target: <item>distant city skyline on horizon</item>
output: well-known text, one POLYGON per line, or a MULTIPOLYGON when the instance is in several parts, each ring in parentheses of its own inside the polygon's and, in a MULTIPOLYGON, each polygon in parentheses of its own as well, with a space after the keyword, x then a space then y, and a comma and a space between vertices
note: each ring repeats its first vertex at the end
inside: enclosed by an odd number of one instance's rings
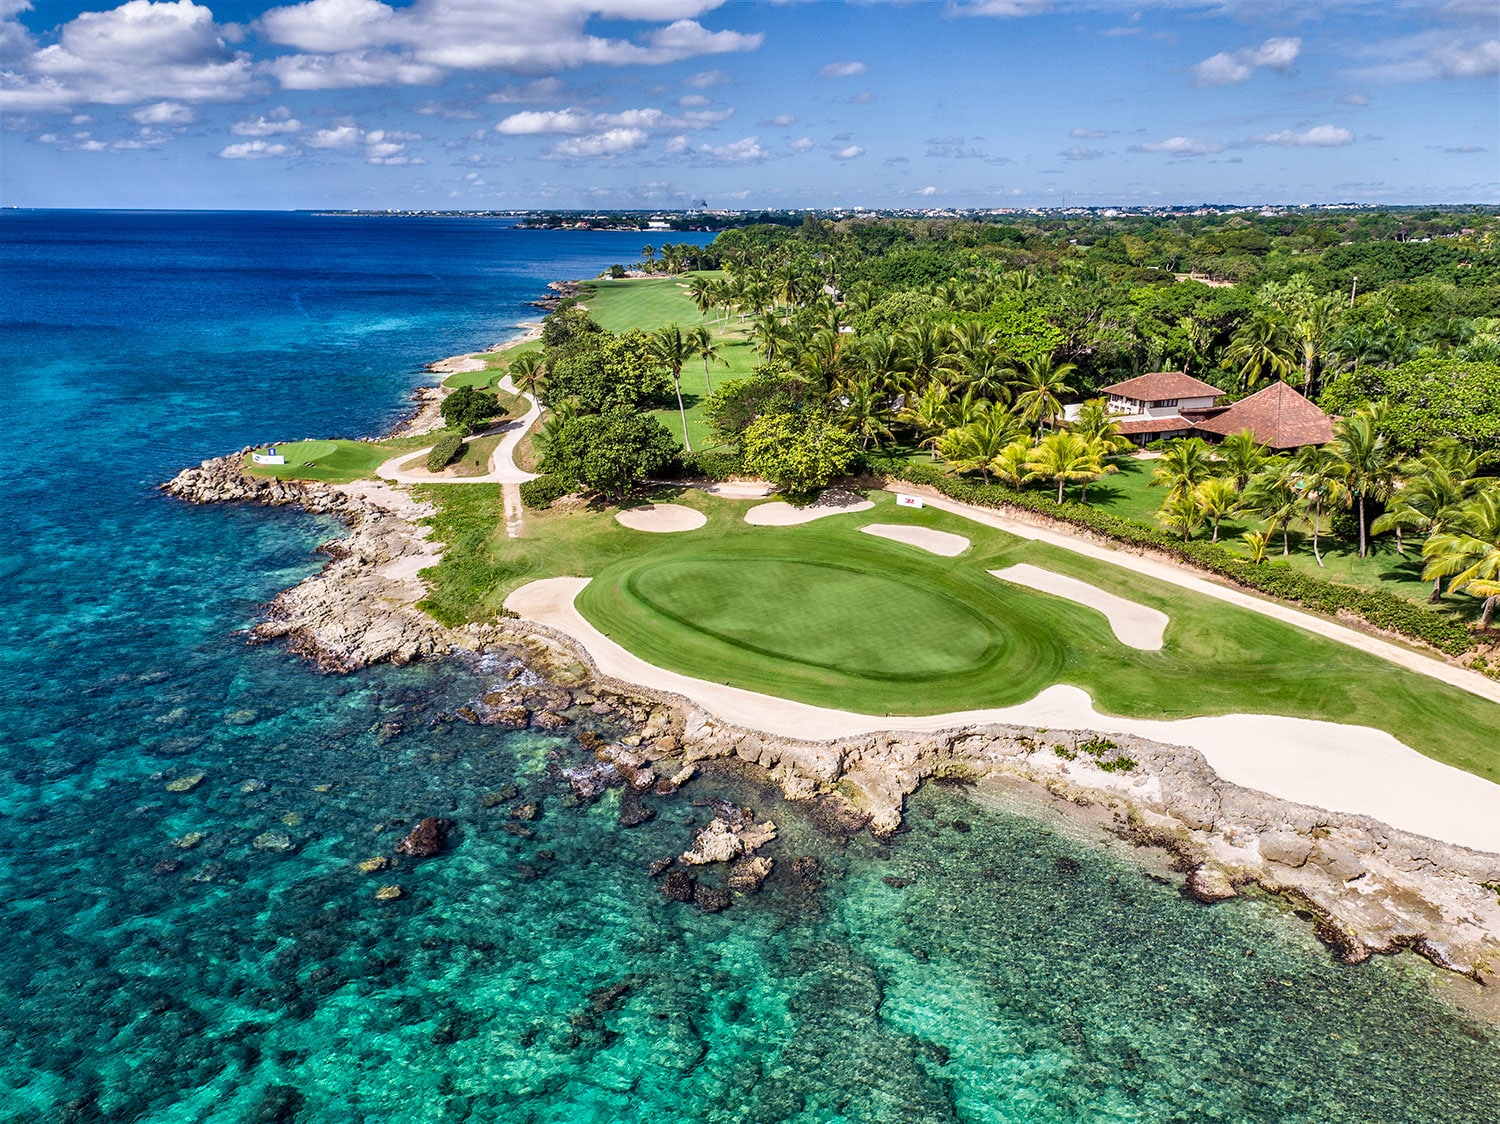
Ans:
POLYGON ((723 3, 718 0, 562 0, 542 6, 511 0, 312 0, 297 4, 131 0, 113 8, 67 0, 0 0, 0 204, 9 207, 361 210, 888 210, 1492 204, 1500 201, 1500 8, 1493 0, 1330 0, 1315 7, 1276 0, 957 0, 947 3, 723 3))

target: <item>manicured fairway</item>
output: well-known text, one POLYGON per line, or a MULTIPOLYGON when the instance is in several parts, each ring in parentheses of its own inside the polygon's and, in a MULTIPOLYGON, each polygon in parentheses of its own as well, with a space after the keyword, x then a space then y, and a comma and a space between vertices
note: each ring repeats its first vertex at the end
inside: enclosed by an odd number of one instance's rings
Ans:
POLYGON ((277 452, 286 458, 286 465, 253 465, 246 456, 247 467, 252 474, 287 479, 306 479, 330 482, 346 482, 370 475, 378 465, 398 451, 384 445, 346 440, 315 440, 276 445, 277 452))

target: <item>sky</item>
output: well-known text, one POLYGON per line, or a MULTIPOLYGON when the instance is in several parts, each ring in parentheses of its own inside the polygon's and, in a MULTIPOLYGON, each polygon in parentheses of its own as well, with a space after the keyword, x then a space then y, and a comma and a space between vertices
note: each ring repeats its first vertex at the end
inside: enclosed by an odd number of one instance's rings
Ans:
POLYGON ((61 0, 0 0, 0 205, 31 207, 507 209, 540 208, 978 208, 1226 203, 1500 203, 1500 0, 1000 0, 749 2, 706 0, 315 0, 281 5, 230 0, 130 0, 117 6, 61 0))

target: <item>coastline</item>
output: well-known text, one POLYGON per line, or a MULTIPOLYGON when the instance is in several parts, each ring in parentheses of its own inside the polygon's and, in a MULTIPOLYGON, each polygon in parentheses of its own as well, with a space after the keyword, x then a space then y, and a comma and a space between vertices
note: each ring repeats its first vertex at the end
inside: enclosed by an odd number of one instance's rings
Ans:
MULTIPOLYGON (((1072 815, 1094 820, 1131 844, 1165 850, 1185 879, 1184 892, 1203 902, 1225 900, 1254 885, 1287 901, 1347 963, 1406 948, 1481 983, 1500 983, 1500 897, 1482 884, 1500 881, 1500 858, 1393 829, 1368 817, 1331 813, 1240 787, 1217 776, 1199 751, 1117 733, 1113 738, 1139 765, 1127 773, 1106 772, 1083 755, 1068 761, 1047 748, 1057 741, 1093 733, 1000 724, 963 725, 928 733, 875 732, 824 741, 796 739, 727 723, 684 696, 605 675, 578 641, 539 623, 514 620, 449 629, 415 607, 426 589, 417 573, 441 555, 421 522, 433 513, 406 490, 381 481, 339 485, 250 477, 242 472, 242 454, 231 454, 183 471, 163 488, 171 494, 194 503, 242 502, 294 506, 344 519, 350 533, 319 548, 331 557, 321 571, 277 596, 249 636, 256 643, 285 638, 292 650, 332 672, 494 648, 523 651, 531 667, 565 685, 583 688, 621 713, 669 711, 668 730, 642 751, 686 762, 733 757, 759 767, 793 800, 836 796, 879 836, 899 831, 906 797, 930 779, 1035 787, 1072 815)), ((429 431, 445 390, 439 385, 418 390, 416 409, 392 434, 411 435, 429 431)), ((494 353, 536 339, 537 327, 474 356, 494 353)), ((455 356, 427 366, 436 374, 469 356, 455 356)))

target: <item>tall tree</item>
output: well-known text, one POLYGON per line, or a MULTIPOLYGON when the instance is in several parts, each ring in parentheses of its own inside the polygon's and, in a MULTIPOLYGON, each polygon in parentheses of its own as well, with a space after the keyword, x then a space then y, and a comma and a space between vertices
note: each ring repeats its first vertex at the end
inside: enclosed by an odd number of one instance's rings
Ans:
POLYGON ((1115 468, 1104 463, 1102 445, 1070 431, 1061 431, 1045 437, 1032 452, 1031 458, 1027 463, 1028 479, 1048 479, 1057 483, 1057 503, 1063 503, 1065 484, 1078 483, 1083 486, 1083 497, 1086 501, 1087 484, 1115 468))
POLYGON ((1234 482, 1238 490, 1243 491, 1251 477, 1255 475, 1267 461, 1266 448, 1258 442, 1250 429, 1226 436, 1217 449, 1219 466, 1234 482))
POLYGON ((709 362, 715 362, 727 366, 728 362, 720 353, 717 343, 707 325, 700 324, 690 330, 687 337, 690 348, 703 361, 706 389, 711 394, 713 390, 709 373, 709 362))
POLYGON ((1320 534, 1324 511, 1345 494, 1344 479, 1347 470, 1339 458, 1326 448, 1317 446, 1306 446, 1298 450, 1292 461, 1292 466, 1298 477, 1301 507, 1311 529, 1314 556, 1320 568, 1325 566, 1320 549, 1320 534))
POLYGON ((1154 467, 1150 483, 1154 486, 1166 486, 1169 490, 1169 499, 1192 493, 1197 486, 1215 474, 1210 448, 1202 438, 1190 437, 1171 441, 1154 467))
POLYGON ((1299 512, 1300 498, 1295 471, 1289 460, 1279 458, 1267 462, 1266 466, 1250 480, 1243 494, 1242 505, 1244 509, 1259 514, 1266 522, 1268 531, 1280 532, 1283 558, 1289 556, 1289 525, 1299 512))
POLYGON ((1341 462, 1344 482, 1356 508, 1359 527, 1359 557, 1366 557, 1368 552, 1368 525, 1366 517, 1366 499, 1382 499, 1391 491, 1399 454, 1381 429, 1374 413, 1362 411, 1334 423, 1333 439, 1329 447, 1333 455, 1341 462))
POLYGON ((1193 491, 1193 498, 1203 516, 1212 525, 1212 542, 1218 542, 1220 522, 1238 509, 1241 497, 1240 491, 1232 480, 1226 477, 1215 477, 1200 482, 1193 491))
POLYGON ((512 358, 508 366, 508 374, 513 385, 523 394, 536 398, 541 383, 545 375, 544 359, 541 353, 533 351, 519 353, 512 358))
POLYGON ((680 378, 682 368, 693 355, 693 348, 677 323, 671 323, 656 330, 650 338, 650 353, 657 362, 669 369, 678 402, 683 434, 684 447, 688 452, 692 452, 686 421, 685 408, 681 391, 680 378))
POLYGON ((1241 389, 1250 389, 1265 382, 1283 379, 1294 369, 1294 346, 1283 319, 1273 311, 1261 310, 1253 315, 1236 333, 1226 354, 1226 359, 1238 372, 1241 389))
POLYGON ((1053 356, 1044 356, 1031 361, 1019 360, 1015 367, 1015 385, 1017 389, 1015 407, 1019 417, 1029 425, 1043 427, 1053 424, 1064 412, 1059 396, 1072 390, 1068 380, 1076 369, 1074 364, 1066 362, 1058 363, 1053 356))
POLYGON ((1426 560, 1422 578, 1437 581, 1448 577, 1450 593, 1466 592, 1484 599, 1478 624, 1480 628, 1488 628, 1500 601, 1500 489, 1490 489, 1464 503, 1458 526, 1451 530, 1443 530, 1429 537, 1423 547, 1423 555, 1426 560))

